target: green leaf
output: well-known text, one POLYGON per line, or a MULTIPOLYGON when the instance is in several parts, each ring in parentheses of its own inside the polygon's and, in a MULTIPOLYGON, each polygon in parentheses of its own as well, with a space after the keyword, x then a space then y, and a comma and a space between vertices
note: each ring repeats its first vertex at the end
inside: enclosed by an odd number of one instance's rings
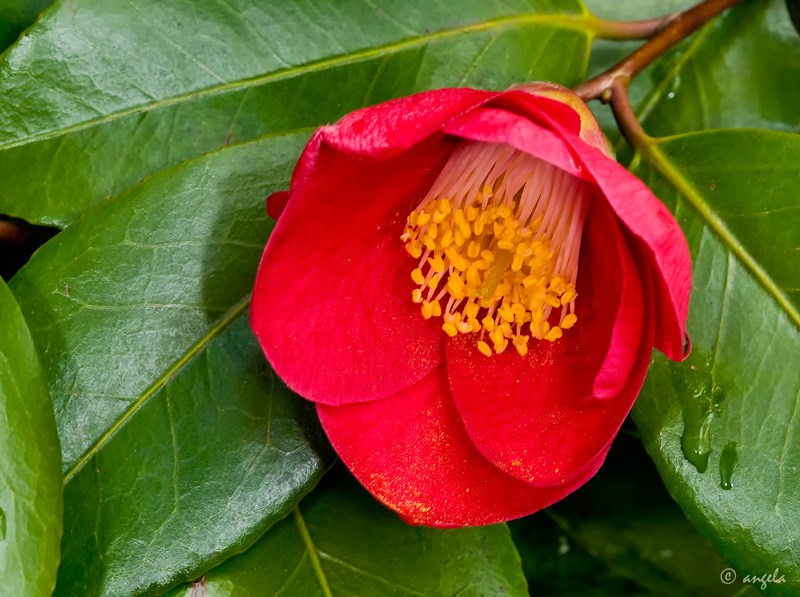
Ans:
POLYGON ((57 595, 135 595, 166 589, 244 549, 312 487, 330 463, 332 456, 311 407, 293 395, 273 376, 248 326, 248 305, 257 265, 272 226, 264 211, 264 198, 273 190, 286 187, 296 158, 309 133, 297 132, 230 147, 163 172, 94 209, 42 247, 11 283, 27 318, 46 369, 63 450, 65 481, 65 535, 57 595))
POLYGON ((4 282, 0 279, 0 403, 0 585, 4 594, 22 597, 49 595, 55 583, 62 527, 62 495, 59 447, 52 407, 43 381, 41 369, 30 334, 16 301, 4 282))
POLYGON ((0 0, 0 54, 16 40, 22 31, 32 24, 40 12, 50 4, 52 0, 0 0))
POLYGON ((665 490, 652 462, 644 451, 640 440, 622 430, 600 472, 583 487, 544 512, 510 523, 515 542, 523 558, 523 565, 533 594, 603 596, 631 595, 672 597, 701 595, 710 597, 758 595, 752 587, 743 591, 742 585, 726 585, 720 581, 720 573, 729 566, 697 532, 665 490))
POLYGON ((365 597, 437 595, 483 596, 506 595, 510 597, 528 595, 518 556, 506 525, 445 530, 410 526, 364 491, 349 475, 329 475, 317 490, 307 497, 292 514, 272 529, 247 552, 208 572, 201 581, 175 590, 170 597, 206 594, 210 597, 261 597, 265 595, 319 596, 354 595, 365 597))
POLYGON ((357 108, 429 88, 459 85, 499 88, 524 80, 543 79, 572 85, 581 81, 596 23, 575 0, 534 0, 430 2, 426 0, 364 2, 349 0, 332 5, 324 0, 296 3, 279 0, 182 0, 166 3, 143 0, 109 3, 105 0, 59 0, 18 45, 0 59, 0 212, 40 223, 67 225, 91 205, 138 182, 146 176, 204 152, 261 135, 328 123, 357 108))
POLYGON ((800 130, 796 99, 800 93, 800 38, 789 20, 785 3, 781 0, 745 3, 730 10, 703 28, 684 46, 666 55, 651 70, 652 90, 637 109, 637 114, 648 133, 655 136, 664 136, 710 128, 747 127, 794 131, 800 130))
POLYGON ((779 569, 787 582, 767 586, 767 594, 786 594, 800 590, 800 566, 796 544, 800 538, 800 444, 797 440, 800 422, 800 387, 796 359, 800 351, 800 289, 796 288, 800 273, 800 174, 797 168, 800 136, 785 133, 762 131, 714 131, 667 138, 647 147, 631 168, 671 208, 685 232, 692 253, 694 269, 688 328, 694 344, 690 358, 678 365, 656 355, 643 392, 634 408, 634 419, 666 485, 689 517, 741 574, 761 576, 779 569))

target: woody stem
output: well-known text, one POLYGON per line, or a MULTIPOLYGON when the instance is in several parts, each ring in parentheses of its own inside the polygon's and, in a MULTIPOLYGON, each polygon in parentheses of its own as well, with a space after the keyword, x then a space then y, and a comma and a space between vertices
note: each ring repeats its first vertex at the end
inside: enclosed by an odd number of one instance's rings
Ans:
POLYGON ((611 101, 612 85, 617 78, 630 81, 661 55, 725 10, 741 2, 743 0, 706 0, 690 9, 667 18, 667 22, 646 42, 629 56, 599 75, 579 85, 574 90, 585 102, 599 98, 606 102, 611 101))

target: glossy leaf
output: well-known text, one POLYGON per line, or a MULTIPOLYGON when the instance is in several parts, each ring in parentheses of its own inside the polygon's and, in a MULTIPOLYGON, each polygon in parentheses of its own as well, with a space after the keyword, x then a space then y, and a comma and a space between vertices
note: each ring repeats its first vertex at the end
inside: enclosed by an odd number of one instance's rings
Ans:
POLYGON ((409 526, 395 514, 378 503, 350 477, 341 475, 328 475, 319 489, 307 497, 287 518, 272 529, 247 552, 210 571, 203 579, 170 592, 170 597, 188 597, 205 594, 209 597, 261 597, 265 595, 320 596, 357 595, 364 597, 435 595, 507 595, 511 597, 527 595, 526 584, 507 525, 444 530, 409 526))
POLYGON ((32 24, 40 12, 50 4, 52 0, 0 0, 0 53, 17 40, 22 31, 32 24))
POLYGON ((657 63, 651 72, 652 90, 636 110, 649 135, 663 136, 710 128, 747 127, 783 130, 797 132, 800 128, 796 98, 800 95, 800 38, 789 20, 785 3, 780 0, 745 3, 730 10, 701 30, 680 50, 674 51, 657 63))
POLYGON ((47 373, 63 449, 66 484, 64 555, 56 595, 137 595, 162 590, 225 559, 250 544, 316 483, 332 458, 312 408, 286 390, 271 372, 248 325, 248 303, 257 265, 272 225, 264 210, 264 198, 273 190, 286 186, 297 155, 309 135, 298 132, 231 147, 163 172, 96 208, 41 248, 11 283, 31 327, 47 373))
POLYGON ((430 2, 425 0, 365 2, 350 0, 333 5, 324 0, 296 3, 277 0, 183 0, 168 3, 139 0, 111 3, 104 0, 59 1, 0 62, 0 211, 40 223, 67 225, 89 206, 132 185, 148 175, 208 151, 257 136, 327 123, 354 109, 424 89, 460 85, 501 88, 523 80, 542 79, 573 85, 582 77, 595 24, 576 0, 537 0, 430 2))
POLYGON ((49 595, 55 582, 62 528, 62 490, 58 441, 53 413, 32 339, 16 301, 4 282, 0 279, 0 585, 4 594, 22 597, 49 595))
POLYGON ((800 538, 800 444, 797 440, 800 429, 800 376, 796 365, 800 347, 800 288, 800 172, 797 168, 800 140, 797 135, 764 131, 711 131, 664 139, 635 160, 633 170, 671 208, 686 233, 693 257, 694 275, 688 329, 694 344, 689 360, 676 365, 656 355, 643 392, 635 406, 634 417, 644 441, 670 491, 693 522, 740 573, 761 576, 779 569, 787 582, 766 586, 766 593, 780 595, 800 591, 800 567, 795 546, 800 538))
POLYGON ((623 428, 623 432, 616 438, 606 461, 596 476, 576 492, 543 512, 509 523, 517 546, 523 559, 523 566, 533 595, 604 597, 627 595, 670 597, 754 596, 759 594, 755 588, 720 582, 720 573, 729 566, 704 539, 685 517, 666 491, 639 439, 623 428))

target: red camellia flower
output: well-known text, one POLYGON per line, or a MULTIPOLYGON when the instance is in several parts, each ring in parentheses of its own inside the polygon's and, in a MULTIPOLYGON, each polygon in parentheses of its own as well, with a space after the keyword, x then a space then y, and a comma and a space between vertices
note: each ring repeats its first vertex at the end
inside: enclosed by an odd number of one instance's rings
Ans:
POLYGON ((252 302, 251 323, 272 366, 292 389, 316 403, 321 422, 338 454, 364 486, 409 522, 443 527, 495 523, 528 514, 559 500, 595 475, 642 385, 654 345, 672 359, 682 359, 691 275, 687 244, 674 218, 643 184, 609 156, 602 133, 587 107, 570 90, 539 82, 498 93, 467 89, 445 89, 423 93, 355 112, 315 132, 295 169, 290 191, 272 195, 267 204, 271 215, 279 218, 260 265, 252 302))

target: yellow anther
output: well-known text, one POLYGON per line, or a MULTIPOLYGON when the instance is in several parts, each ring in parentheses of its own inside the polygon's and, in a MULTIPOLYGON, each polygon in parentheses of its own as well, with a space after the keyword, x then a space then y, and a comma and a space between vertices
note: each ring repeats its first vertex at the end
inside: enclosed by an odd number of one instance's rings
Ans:
POLYGON ((454 273, 448 277, 447 290, 452 296, 458 300, 462 299, 464 296, 464 284, 459 274, 454 273))
POLYGON ((441 316, 442 313, 441 306, 438 300, 435 300, 431 302, 431 304, 432 312, 433 316, 437 317, 441 316))
POLYGON ((406 250, 413 258, 417 259, 421 257, 422 253, 422 246, 419 240, 414 240, 406 245, 406 250))
POLYGON ((407 223, 408 221, 409 226, 416 226, 418 222, 419 213, 415 211, 413 211, 409 214, 408 218, 407 223))
POLYGON ((454 233, 454 241, 457 247, 461 247, 464 245, 465 241, 469 236, 465 237, 461 230, 462 229, 456 229, 454 233))
POLYGON ((441 200, 438 207, 440 211, 444 214, 450 214, 452 207, 451 201, 445 198, 441 200))
POLYGON ((528 346, 529 336, 526 335, 522 336, 514 336, 513 343, 518 352, 521 356, 525 356, 528 352, 528 346))
POLYGON ((476 318, 479 312, 480 308, 478 304, 474 303, 469 303, 464 309, 464 313, 466 317, 472 319, 476 318))
POLYGON ((560 326, 563 329, 568 329, 572 327, 577 321, 576 315, 572 314, 567 314, 560 326))
POLYGON ((470 331, 474 333, 478 332, 481 330, 481 326, 480 321, 479 323, 477 319, 473 318, 468 320, 468 322, 470 326, 470 331))
POLYGON ((429 257, 427 261, 430 266, 434 272, 439 273, 443 272, 445 270, 445 266, 444 261, 441 256, 437 255, 433 257, 429 257))
POLYGON ((506 240, 502 240, 497 243, 498 248, 502 250, 511 251, 515 248, 513 242, 506 240))
POLYGON ((482 235, 484 231, 488 220, 489 215, 486 211, 478 215, 478 216, 473 223, 473 229, 476 236, 482 235))
POLYGON ((435 241, 426 235, 422 240, 422 241, 424 245, 427 250, 432 251, 436 249, 435 241))
POLYGON ((468 268, 466 272, 466 278, 469 285, 473 286, 477 289, 481 285, 482 281, 477 267, 474 264, 468 268))
POLYGON ((550 330, 550 324, 546 321, 542 321, 539 326, 535 327, 531 323, 531 331, 534 336, 540 339, 544 338, 550 330))
POLYGON ((471 331, 471 324, 467 321, 458 320, 455 324, 459 331, 463 333, 467 333, 471 331))
POLYGON ((411 272, 411 277, 414 282, 418 284, 422 284, 425 282, 425 278, 420 268, 416 268, 411 272))
POLYGON ((412 301, 415 303, 421 303, 423 300, 422 293, 420 289, 414 289, 412 292, 412 301))
POLYGON ((544 339, 552 342, 562 337, 562 329, 558 326, 553 326, 548 332, 545 336, 544 339))
POLYGON ((447 216, 448 215, 443 213, 439 210, 438 210, 434 213, 433 218, 433 222, 438 224, 439 223, 443 221, 447 216))
POLYGON ((424 299, 422 303, 421 310, 422 316, 426 319, 430 319, 433 314, 433 308, 431 303, 424 299))
POLYGON ((493 317, 487 315, 487 316, 483 318, 481 322, 483 326, 483 328, 489 332, 493 331, 495 327, 495 322, 493 317))
POLYGON ((561 305, 566 305, 573 301, 577 297, 577 293, 573 291, 568 291, 564 293, 561 297, 560 302, 561 300, 561 305))
POLYGON ((473 222, 477 217, 479 213, 479 208, 475 206, 469 206, 466 211, 466 218, 468 222, 473 222))
POLYGON ((497 328, 495 330, 489 333, 489 336, 492 340, 495 345, 501 344, 504 339, 503 329, 497 328))
POLYGON ((514 321, 514 313, 510 305, 505 303, 498 308, 497 311, 501 318, 509 323, 514 321))
POLYGON ((431 214, 426 212, 422 212, 424 213, 420 213, 417 219, 416 225, 420 227, 425 226, 431 219, 431 214))
POLYGON ((508 340, 504 338, 501 343, 497 343, 493 346, 497 354, 500 354, 505 351, 508 345, 508 340))
POLYGON ((512 271, 520 271, 524 263, 524 255, 515 254, 512 259, 511 266, 512 271))
POLYGON ((482 250, 480 254, 481 259, 489 263, 493 262, 495 258, 495 256, 493 252, 488 250, 482 250))
POLYGON ((566 282, 559 276, 555 276, 551 281, 549 285, 548 289, 553 291, 559 294, 564 292, 566 289, 566 282))
POLYGON ((483 341, 479 341, 477 346, 479 351, 483 354, 488 357, 492 356, 492 350, 487 343, 483 341))
POLYGON ((441 239, 441 244, 442 248, 447 248, 453 243, 454 237, 452 230, 448 228, 444 233, 441 239))
POLYGON ((426 283, 428 287, 432 289, 437 287, 439 283, 439 276, 438 274, 434 274, 426 283))
POLYGON ((480 244, 474 241, 470 241, 468 245, 467 253, 468 257, 472 259, 476 259, 480 254, 480 244))
POLYGON ((493 189, 492 185, 486 185, 484 186, 482 191, 484 195, 490 195, 493 193, 493 189))
POLYGON ((457 335, 458 331, 454 323, 448 321, 443 324, 442 328, 448 336, 453 337, 457 335))
POLYGON ((550 294, 545 294, 543 298, 543 302, 551 307, 556 308, 561 306, 561 302, 558 297, 556 297, 550 294))

